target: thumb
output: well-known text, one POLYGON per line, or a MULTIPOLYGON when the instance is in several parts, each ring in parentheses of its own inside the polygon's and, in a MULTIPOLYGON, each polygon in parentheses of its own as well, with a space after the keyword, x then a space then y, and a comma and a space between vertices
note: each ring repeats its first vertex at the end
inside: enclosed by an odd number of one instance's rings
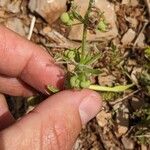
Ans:
POLYGON ((6 149, 4 150, 10 149, 10 145, 12 150, 32 149, 55 150, 67 150, 71 149, 81 129, 82 125, 84 125, 96 115, 101 107, 101 103, 100 99, 99 94, 89 90, 83 90, 81 91, 64 91, 54 95, 46 100, 30 113, 16 123, 12 126, 7 129, 3 130, 0 134, 0 149, 6 149))

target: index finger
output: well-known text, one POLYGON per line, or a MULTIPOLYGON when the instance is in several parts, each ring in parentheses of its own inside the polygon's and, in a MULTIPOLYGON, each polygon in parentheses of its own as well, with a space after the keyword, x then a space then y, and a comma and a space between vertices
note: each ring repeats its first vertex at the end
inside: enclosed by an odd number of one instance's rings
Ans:
POLYGON ((25 82, 36 89, 42 92, 45 90, 45 86, 49 84, 55 87, 60 88, 61 88, 64 82, 64 73, 62 69, 56 65, 52 57, 44 50, 38 46, 23 38, 6 28, 2 26, 0 26, 0 72, 1 74, 22 79, 25 82))

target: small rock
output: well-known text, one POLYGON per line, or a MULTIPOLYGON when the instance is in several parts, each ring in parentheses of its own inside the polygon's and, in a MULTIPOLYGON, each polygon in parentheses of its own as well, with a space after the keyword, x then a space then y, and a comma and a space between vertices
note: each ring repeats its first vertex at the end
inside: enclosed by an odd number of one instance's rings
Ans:
POLYGON ((124 35, 121 41, 123 45, 127 45, 131 43, 134 39, 136 35, 136 32, 131 29, 129 29, 124 35))
POLYGON ((144 48, 145 46, 144 42, 145 44, 145 35, 142 33, 141 33, 138 38, 136 45, 139 47, 144 48))
POLYGON ((138 74, 140 74, 142 72, 142 68, 138 67, 140 68, 137 67, 134 67, 132 72, 131 75, 132 80, 138 85, 138 81, 139 82, 137 78, 138 74))
POLYGON ((67 0, 30 0, 29 4, 29 8, 31 11, 32 12, 38 13, 41 17, 42 17, 50 24, 51 24, 57 20, 60 16, 66 9, 66 4, 67 0))
POLYGON ((129 59, 128 62, 128 66, 132 66, 132 67, 137 65, 137 63, 135 59, 129 59))
POLYGON ((139 0, 122 0, 122 3, 121 4, 129 5, 133 6, 137 6, 139 4, 138 1, 139 0))
POLYGON ((5 26, 12 30, 13 31, 21 35, 22 36, 26 36, 26 31, 25 33, 24 25, 20 19, 16 18, 10 18, 10 20, 9 18, 5 24, 5 26))
POLYGON ((135 6, 139 5, 139 1, 137 0, 130 0, 130 4, 131 6, 135 6))
POLYGON ((99 126, 103 127, 106 126, 111 118, 111 113, 108 113, 103 110, 97 115, 97 117, 96 118, 99 125, 99 126))
POLYGON ((22 1, 20 0, 15 1, 17 0, 13 1, 7 5, 7 11, 14 13, 19 13, 20 11, 20 6, 22 1))
POLYGON ((103 76, 101 73, 98 77, 98 81, 99 85, 104 86, 113 86, 114 83, 116 79, 114 76, 110 75, 103 76))
POLYGON ((127 126, 117 125, 118 130, 117 131, 117 136, 120 137, 125 134, 128 130, 128 127, 127 126))
POLYGON ((124 138, 123 136, 121 140, 123 144, 125 149, 129 150, 133 150, 135 145, 134 141, 133 141, 130 139, 124 136, 124 138))
POLYGON ((121 4, 126 4, 124 5, 129 4, 130 0, 122 0, 121 4))
POLYGON ((0 0, 0 5, 1 7, 5 7, 6 5, 10 3, 10 0, 0 0))
MULTIPOLYGON (((115 21, 116 23, 116 15, 114 9, 114 5, 106 0, 96 0, 95 2, 95 6, 100 9, 101 12, 104 12, 104 15, 107 21, 110 25, 112 27, 108 32, 104 32, 96 31, 96 34, 92 34, 89 32, 88 31, 88 35, 87 39, 91 41, 103 41, 107 39, 111 39, 117 36, 118 35, 118 31, 115 21)), ((72 40, 74 40, 81 41, 82 39, 83 25, 77 25, 72 27, 68 38, 72 40)), ((83 16, 84 16, 88 7, 89 1, 90 0, 74 0, 75 3, 78 7, 78 12, 83 16)))
POLYGON ((141 150, 148 150, 148 147, 146 145, 142 144, 141 146, 141 150))
POLYGON ((46 34, 52 31, 52 30, 53 29, 48 26, 43 29, 44 34, 46 34))

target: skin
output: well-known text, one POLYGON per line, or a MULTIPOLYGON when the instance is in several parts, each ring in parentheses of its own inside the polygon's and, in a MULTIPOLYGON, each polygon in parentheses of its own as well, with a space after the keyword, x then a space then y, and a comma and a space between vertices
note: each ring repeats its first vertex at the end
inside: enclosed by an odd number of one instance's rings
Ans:
POLYGON ((68 150, 72 149, 74 143, 81 129, 82 125, 84 125, 96 115, 99 111, 101 107, 101 103, 99 94, 89 90, 73 91, 69 90, 60 92, 48 98, 34 109, 34 110, 20 119, 16 121, 13 117, 9 111, 5 98, 3 94, 6 94, 16 96, 31 96, 37 93, 37 91, 45 93, 45 86, 49 84, 53 86, 58 88, 63 89, 65 75, 63 71, 60 67, 56 65, 54 61, 46 51, 16 34, 4 27, 0 25, 0 94, 0 149, 3 150, 25 150, 29 149, 34 150, 68 150))

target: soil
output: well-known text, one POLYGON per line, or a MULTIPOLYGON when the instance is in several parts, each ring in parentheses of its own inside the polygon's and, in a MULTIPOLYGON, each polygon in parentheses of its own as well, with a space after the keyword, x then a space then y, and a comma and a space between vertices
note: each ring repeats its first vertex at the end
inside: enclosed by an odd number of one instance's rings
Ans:
MULTIPOLYGON (((98 40, 90 40, 90 44, 100 53, 102 53, 102 57, 96 65, 96 67, 101 69, 102 73, 96 78, 92 79, 93 83, 97 83, 106 86, 113 86, 121 84, 128 84, 132 82, 136 85, 134 88, 121 93, 102 92, 100 93, 104 98, 102 111, 91 121, 84 127, 77 140, 74 147, 75 150, 146 150, 150 149, 150 51, 149 55, 145 52, 148 46, 150 46, 150 0, 113 0, 111 1, 107 1, 112 3, 114 7, 114 14, 116 17, 116 22, 114 38, 109 38, 103 33, 105 37, 98 40)), ((41 46, 49 52, 52 56, 56 56, 59 53, 63 53, 67 48, 79 47, 81 40, 69 40, 71 29, 62 24, 58 18, 53 24, 49 24, 45 18, 37 13, 31 12, 28 6, 29 1, 25 0, 15 0, 13 1, 5 0, 0 2, 0 23, 6 26, 24 37, 41 46), (31 21, 33 24, 33 29, 30 35, 31 21)), ((40 103, 42 98, 34 100, 33 101, 22 97, 12 97, 7 95, 7 100, 11 111, 15 118, 17 119, 34 108, 36 104, 40 103)))

